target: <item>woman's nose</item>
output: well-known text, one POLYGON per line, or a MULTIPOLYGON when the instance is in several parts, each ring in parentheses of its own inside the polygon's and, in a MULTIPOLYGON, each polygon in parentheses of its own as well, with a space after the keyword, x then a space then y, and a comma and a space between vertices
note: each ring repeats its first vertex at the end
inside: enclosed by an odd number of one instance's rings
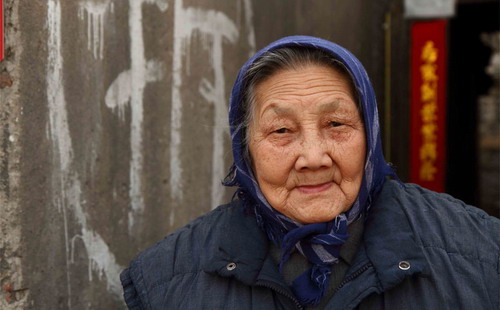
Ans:
POLYGON ((298 154, 299 154, 295 163, 295 170, 315 170, 327 167, 331 167, 333 163, 330 152, 329 154, 327 143, 326 143, 320 139, 315 139, 310 137, 303 140, 299 147, 298 154))

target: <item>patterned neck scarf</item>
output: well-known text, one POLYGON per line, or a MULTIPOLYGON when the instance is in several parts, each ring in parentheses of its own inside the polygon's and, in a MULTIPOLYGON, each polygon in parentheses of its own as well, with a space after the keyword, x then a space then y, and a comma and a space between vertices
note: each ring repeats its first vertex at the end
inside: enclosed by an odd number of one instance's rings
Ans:
POLYGON ((381 189, 387 175, 395 176, 391 167, 385 162, 382 152, 377 107, 374 92, 366 72, 360 62, 346 49, 326 40, 305 36, 292 36, 277 40, 258 52, 241 68, 233 88, 230 101, 229 113, 234 163, 224 185, 229 186, 238 186, 238 194, 255 215, 259 225, 267 234, 270 240, 281 247, 282 253, 280 264, 280 271, 294 250, 298 250, 313 266, 293 281, 292 289, 302 305, 318 305, 327 288, 332 266, 339 261, 340 248, 348 238, 347 225, 359 218, 360 214, 368 209, 371 203, 381 189), (330 54, 343 63, 353 78, 362 109, 366 136, 367 152, 363 179, 358 196, 351 208, 328 223, 300 224, 272 208, 262 193, 252 171, 250 163, 245 160, 244 151, 244 132, 241 121, 244 117, 240 107, 243 94, 244 76, 251 65, 266 52, 280 48, 298 46, 320 49, 330 54))

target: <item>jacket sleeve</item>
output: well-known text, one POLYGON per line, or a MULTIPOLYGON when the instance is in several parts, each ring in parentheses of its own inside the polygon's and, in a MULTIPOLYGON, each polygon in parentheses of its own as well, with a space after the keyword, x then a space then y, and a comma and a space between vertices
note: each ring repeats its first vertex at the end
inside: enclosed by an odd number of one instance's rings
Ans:
POLYGON ((169 293, 178 289, 177 283, 172 285, 173 278, 179 280, 184 278, 180 275, 190 275, 200 273, 201 267, 200 261, 204 256, 200 255, 210 244, 211 229, 223 213, 215 210, 211 212, 210 220, 204 222, 205 215, 193 221, 137 255, 131 262, 129 267, 121 272, 120 278, 123 289, 125 302, 130 310, 144 310, 174 308, 178 299, 169 299, 169 293))
POLYGON ((140 297, 133 280, 131 274, 131 268, 126 268, 128 269, 123 270, 120 275, 120 279, 123 287, 124 295, 124 299, 127 305, 130 310, 145 310, 146 308, 142 303, 140 297))

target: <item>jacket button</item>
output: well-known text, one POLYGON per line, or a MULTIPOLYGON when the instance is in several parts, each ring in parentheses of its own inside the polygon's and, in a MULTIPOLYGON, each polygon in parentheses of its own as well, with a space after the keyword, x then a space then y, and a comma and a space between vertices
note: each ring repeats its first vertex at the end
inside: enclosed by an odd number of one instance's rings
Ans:
POLYGON ((230 271, 234 270, 236 267, 236 263, 232 262, 228 264, 227 263, 226 269, 230 271))
POLYGON ((409 262, 405 261, 401 261, 400 263, 399 261, 399 269, 404 270, 406 270, 410 269, 411 266, 409 262))

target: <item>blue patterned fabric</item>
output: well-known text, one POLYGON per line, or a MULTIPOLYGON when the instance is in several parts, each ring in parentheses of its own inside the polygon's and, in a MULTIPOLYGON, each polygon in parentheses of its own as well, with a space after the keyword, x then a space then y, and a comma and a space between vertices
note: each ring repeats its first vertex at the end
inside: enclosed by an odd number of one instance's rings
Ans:
POLYGON ((396 176, 394 172, 383 158, 376 100, 372 86, 365 70, 355 56, 341 46, 322 39, 306 36, 293 36, 283 38, 272 43, 258 52, 244 64, 238 75, 232 91, 229 110, 229 119, 231 134, 234 163, 224 185, 229 186, 238 186, 238 194, 256 215, 257 221, 267 234, 269 239, 282 248, 281 268, 293 251, 297 250, 309 260, 313 267, 295 280, 292 288, 303 305, 315 305, 319 303, 327 287, 330 273, 330 266, 338 262, 340 248, 348 238, 347 229, 348 224, 359 218, 360 214, 368 209, 371 203, 381 189, 388 175, 396 176), (243 112, 241 108, 245 74, 252 64, 266 52, 280 48, 298 46, 320 49, 329 53, 345 65, 354 80, 355 87, 359 97, 365 127, 367 149, 364 175, 359 194, 351 209, 339 215, 330 222, 304 225, 291 219, 272 208, 262 193, 252 171, 250 163, 245 160, 244 151, 244 131, 242 127, 243 112))

